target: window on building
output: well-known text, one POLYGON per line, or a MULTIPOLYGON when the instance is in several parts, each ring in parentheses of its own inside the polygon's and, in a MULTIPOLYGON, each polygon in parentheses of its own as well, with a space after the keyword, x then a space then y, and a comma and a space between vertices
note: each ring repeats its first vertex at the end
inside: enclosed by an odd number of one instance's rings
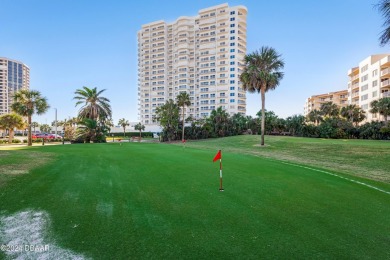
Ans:
POLYGON ((366 84, 361 87, 361 91, 364 91, 368 89, 368 84, 366 84))
POLYGON ((367 71, 368 67, 368 64, 362 67, 360 72, 362 73, 366 71, 367 71))

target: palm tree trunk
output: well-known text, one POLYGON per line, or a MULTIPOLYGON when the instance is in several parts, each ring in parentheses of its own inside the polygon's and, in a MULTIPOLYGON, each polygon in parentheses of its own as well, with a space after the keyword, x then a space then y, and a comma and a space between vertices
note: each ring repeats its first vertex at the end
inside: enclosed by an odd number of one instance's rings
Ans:
POLYGON ((124 128, 124 139, 125 137, 125 126, 124 128))
POLYGON ((183 110, 182 115, 182 142, 184 142, 184 105, 182 109, 183 110))
POLYGON ((32 122, 31 117, 32 116, 28 116, 28 146, 32 146, 32 140, 31 125, 31 120, 32 122))
POLYGON ((11 144, 14 136, 14 129, 13 128, 9 128, 9 136, 8 143, 11 144))
POLYGON ((265 87, 264 85, 261 89, 261 94, 262 110, 262 114, 261 131, 261 146, 264 146, 264 140, 265 124, 265 87))

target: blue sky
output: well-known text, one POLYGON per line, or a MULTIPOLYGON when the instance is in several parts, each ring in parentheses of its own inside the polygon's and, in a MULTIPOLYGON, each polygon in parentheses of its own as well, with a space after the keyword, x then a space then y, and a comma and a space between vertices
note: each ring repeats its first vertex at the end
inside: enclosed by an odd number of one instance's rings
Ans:
MULTIPOLYGON (((182 1, 160 1, 156 0, 132 1, 125 0, 101 1, 17 0, 0 0, 1 19, 0 24, 0 56, 22 61, 31 68, 31 89, 39 90, 47 98, 52 108, 44 115, 34 117, 34 121, 51 123, 54 119, 54 108, 58 109, 58 120, 78 115, 73 96, 75 90, 84 86, 106 89, 105 96, 111 100, 114 123, 123 117, 133 122, 137 121, 137 32, 143 24, 158 20, 174 21, 177 17, 196 15, 198 10, 225 2, 212 0, 182 1)), ((380 47, 378 38, 382 28, 382 18, 373 6, 380 0, 329 0, 325 1, 299 0, 262 1, 261 0, 228 1, 229 6, 244 5, 248 8, 247 27, 247 51, 251 52, 265 45, 274 47, 282 56, 285 62, 285 76, 279 87, 266 95, 266 108, 273 111, 281 117, 303 113, 304 100, 309 96, 347 88, 347 71, 369 55, 380 53, 389 53, 389 47, 380 47)), ((256 94, 247 94, 247 114, 254 116, 260 107, 260 96, 256 94)))

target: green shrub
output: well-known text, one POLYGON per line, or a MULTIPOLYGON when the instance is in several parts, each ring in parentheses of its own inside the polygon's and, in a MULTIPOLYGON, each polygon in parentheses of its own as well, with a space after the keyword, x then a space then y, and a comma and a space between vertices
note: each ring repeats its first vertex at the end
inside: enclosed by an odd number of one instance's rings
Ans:
MULTIPOLYGON (((122 133, 118 132, 119 133, 111 133, 107 134, 107 138, 112 137, 113 134, 114 136, 115 137, 123 137, 123 131, 122 133)), ((126 132, 125 135, 126 137, 139 136, 139 132, 126 132)), ((142 132, 141 136, 143 137, 141 138, 149 137, 153 137, 153 132, 142 132)))

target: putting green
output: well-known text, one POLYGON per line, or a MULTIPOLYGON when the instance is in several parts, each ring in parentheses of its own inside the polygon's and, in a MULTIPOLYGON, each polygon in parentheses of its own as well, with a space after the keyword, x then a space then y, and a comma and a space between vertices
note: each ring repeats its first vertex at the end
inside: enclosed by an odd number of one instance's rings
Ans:
MULTIPOLYGON (((51 156, 46 164, 37 166, 28 173, 11 178, 1 187, 0 200, 2 221, 1 232, 12 226, 7 220, 22 221, 26 215, 42 224, 41 233, 47 243, 60 252, 75 256, 98 259, 163 258, 368 258, 386 259, 390 257, 387 247, 390 243, 390 195, 354 182, 307 168, 284 164, 279 161, 232 152, 223 152, 224 192, 219 192, 219 164, 211 162, 217 150, 207 150, 163 144, 126 143, 122 144, 93 144, 37 147, 15 151, 7 151, 8 155, 0 156, 0 162, 13 163, 9 156, 21 158, 32 151, 38 156, 43 151, 46 159, 51 156)), ((29 230, 20 234, 30 234, 34 231, 29 230)))

